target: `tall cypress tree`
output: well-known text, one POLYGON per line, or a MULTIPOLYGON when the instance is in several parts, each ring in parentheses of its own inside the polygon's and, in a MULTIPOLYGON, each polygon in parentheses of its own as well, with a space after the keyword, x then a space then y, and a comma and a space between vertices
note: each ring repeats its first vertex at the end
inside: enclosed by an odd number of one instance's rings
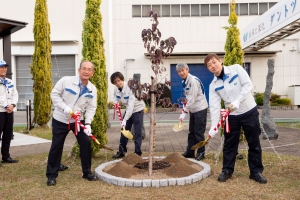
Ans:
POLYGON ((243 52, 240 41, 240 32, 238 28, 237 27, 238 18, 235 11, 236 3, 235 5, 235 0, 231 0, 230 3, 230 11, 231 9, 230 15, 228 21, 230 25, 228 26, 230 27, 224 27, 227 31, 227 36, 225 45, 224 50, 225 48, 225 54, 223 63, 225 66, 229 66, 233 64, 238 64, 242 65, 243 61, 244 52, 243 52))
MULTIPOLYGON (((94 119, 92 123, 92 132, 101 144, 105 145, 108 140, 106 135, 108 118, 107 107, 107 77, 105 61, 104 50, 104 40, 102 34, 102 16, 100 12, 100 8, 101 0, 87 0, 86 5, 85 18, 83 22, 83 28, 82 37, 83 47, 82 52, 83 60, 88 60, 94 63, 95 68, 95 72, 93 77, 91 78, 91 82, 96 86, 97 90, 97 108, 96 113, 94 119)), ((95 155, 100 149, 98 145, 93 142, 92 147, 92 154, 95 155)))
POLYGON ((30 67, 31 73, 33 77, 34 108, 34 119, 35 123, 41 126, 46 125, 50 119, 50 115, 52 107, 52 101, 51 103, 50 93, 52 89, 52 73, 51 69, 52 67, 51 56, 52 46, 50 40, 50 25, 48 19, 47 0, 36 0, 35 6, 34 19, 34 26, 33 30, 34 36, 34 53, 32 57, 32 63, 30 67))

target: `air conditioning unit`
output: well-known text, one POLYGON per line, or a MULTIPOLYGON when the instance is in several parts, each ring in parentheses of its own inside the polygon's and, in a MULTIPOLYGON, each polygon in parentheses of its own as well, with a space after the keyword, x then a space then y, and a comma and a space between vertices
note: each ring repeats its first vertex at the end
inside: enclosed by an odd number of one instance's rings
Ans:
POLYGON ((294 105, 300 105, 300 85, 292 85, 288 87, 288 98, 292 99, 291 100, 291 103, 294 105))

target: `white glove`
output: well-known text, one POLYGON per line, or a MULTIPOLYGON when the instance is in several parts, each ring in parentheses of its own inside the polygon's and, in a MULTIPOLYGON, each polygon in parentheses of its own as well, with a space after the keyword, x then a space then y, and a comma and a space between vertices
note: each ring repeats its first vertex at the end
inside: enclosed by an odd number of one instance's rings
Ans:
POLYGON ((89 125, 85 125, 85 126, 86 129, 84 129, 84 133, 88 136, 89 136, 93 135, 91 133, 91 126, 89 125))
POLYGON ((232 107, 231 110, 233 110, 233 111, 238 109, 240 104, 241 103, 237 100, 236 100, 231 103, 232 107))
POLYGON ((122 123, 121 124, 122 128, 124 126, 125 128, 126 124, 126 121, 128 120, 123 119, 122 123))
POLYGON ((214 130, 215 127, 211 127, 209 133, 210 136, 213 137, 218 133, 218 129, 214 130))
POLYGON ((64 113, 69 115, 71 115, 69 114, 73 112, 71 108, 67 106, 64 108, 64 113))
POLYGON ((181 113, 179 119, 183 119, 182 120, 186 117, 186 113, 184 112, 182 112, 182 115, 181 113))

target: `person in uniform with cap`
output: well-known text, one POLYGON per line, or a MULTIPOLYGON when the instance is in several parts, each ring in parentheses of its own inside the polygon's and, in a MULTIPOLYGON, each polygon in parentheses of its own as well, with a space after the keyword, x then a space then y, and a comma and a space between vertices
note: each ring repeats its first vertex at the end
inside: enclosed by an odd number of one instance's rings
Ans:
POLYGON ((7 68, 10 66, 5 62, 6 61, 0 60, 0 136, 2 135, 1 153, 2 155, 2 163, 16 163, 19 161, 15 159, 12 159, 9 152, 13 131, 14 115, 13 111, 18 101, 18 93, 16 87, 16 86, 12 81, 12 80, 6 77, 7 72, 7 68))
MULTIPOLYGON (((135 137, 134 141, 135 145, 135 149, 134 153, 140 156, 142 155, 141 144, 142 146, 142 129, 144 112, 145 104, 143 100, 138 100, 132 92, 124 80, 124 76, 119 72, 115 72, 110 76, 111 83, 115 85, 116 87, 114 91, 114 106, 117 110, 119 106, 119 102, 126 106, 125 114, 124 114, 121 126, 125 128, 125 130, 131 130, 132 126, 134 126, 135 132, 135 137)), ((127 147, 128 139, 121 133, 120 140, 119 150, 114 156, 113 154, 113 158, 121 158, 125 156, 127 152, 127 147)))
POLYGON ((205 140, 204 135, 206 129, 207 119, 207 112, 208 104, 205 96, 204 89, 203 85, 199 78, 190 74, 188 65, 185 63, 178 63, 176 66, 176 70, 179 76, 183 79, 182 81, 185 99, 186 99, 186 102, 183 102, 183 111, 179 118, 179 119, 183 120, 186 116, 186 114, 190 113, 189 128, 186 151, 181 155, 187 158, 194 158, 197 160, 201 160, 205 158, 205 147, 198 148, 196 155, 194 150, 191 150, 191 147, 200 142, 205 140))
POLYGON ((224 128, 224 136, 225 138, 223 150, 223 164, 222 171, 218 178, 218 181, 224 182, 231 178, 234 171, 234 167, 238 150, 241 128, 243 128, 248 145, 248 165, 250 170, 250 174, 249 178, 254 180, 259 183, 267 183, 266 179, 262 174, 264 168, 262 162, 262 151, 259 138, 261 132, 259 120, 259 114, 256 103, 252 94, 251 93, 253 86, 249 76, 242 66, 237 64, 229 66, 223 66, 220 58, 215 54, 208 54, 204 60, 205 65, 209 71, 213 73, 214 77, 210 85, 209 92, 209 101, 211 117, 211 126, 209 134, 212 138, 218 133, 218 129, 215 128, 220 119, 221 103, 222 98, 224 101, 225 107, 230 109, 231 111, 228 117, 228 123, 224 126, 229 126, 230 132, 226 132, 226 128, 224 128))

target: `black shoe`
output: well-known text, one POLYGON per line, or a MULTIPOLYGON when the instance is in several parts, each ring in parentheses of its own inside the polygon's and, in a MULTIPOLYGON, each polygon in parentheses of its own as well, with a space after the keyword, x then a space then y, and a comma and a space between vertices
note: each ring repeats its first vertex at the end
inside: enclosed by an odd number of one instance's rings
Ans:
POLYGON ((264 184, 267 183, 267 179, 260 173, 256 173, 254 174, 250 173, 249 178, 255 180, 256 182, 264 184))
POLYGON ((69 168, 69 167, 66 166, 62 164, 60 164, 59 169, 59 171, 63 171, 69 168))
POLYGON ((232 177, 232 174, 226 171, 221 171, 223 172, 219 175, 218 180, 220 182, 225 182, 230 178, 232 177))
POLYGON ((203 152, 201 153, 197 153, 197 156, 196 154, 195 159, 199 161, 204 159, 205 157, 204 153, 203 152))
POLYGON ((56 178, 54 177, 50 177, 49 179, 48 177, 47 186, 55 186, 56 184, 56 178))
POLYGON ((186 152, 182 153, 181 155, 186 158, 194 158, 194 155, 188 154, 187 150, 186 152))
POLYGON ((2 163, 18 163, 18 160, 15 160, 10 157, 6 159, 4 159, 3 158, 2 163))
POLYGON ((116 154, 111 157, 114 158, 120 158, 125 157, 125 153, 119 152, 116 153, 116 154))
POLYGON ((97 178, 94 174, 90 173, 91 174, 84 174, 83 173, 82 178, 86 179, 90 181, 96 181, 97 179, 97 178))

